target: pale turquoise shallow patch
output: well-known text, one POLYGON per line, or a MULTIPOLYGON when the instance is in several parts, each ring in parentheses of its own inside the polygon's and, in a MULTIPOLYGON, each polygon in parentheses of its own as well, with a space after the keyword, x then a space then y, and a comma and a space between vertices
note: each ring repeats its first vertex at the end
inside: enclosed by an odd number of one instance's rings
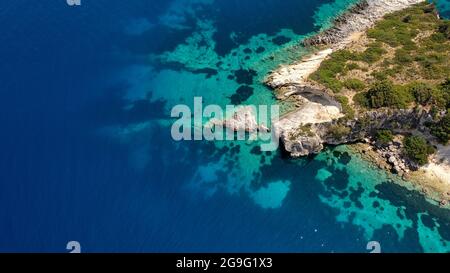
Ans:
POLYGON ((322 168, 321 170, 320 168, 315 177, 315 179, 316 179, 322 182, 323 182, 332 176, 333 174, 325 168, 322 168))
POLYGON ((287 181, 279 181, 275 182, 271 182, 266 186, 262 187, 251 195, 256 204, 260 206, 265 209, 273 209, 280 208, 290 189, 291 182, 287 181))

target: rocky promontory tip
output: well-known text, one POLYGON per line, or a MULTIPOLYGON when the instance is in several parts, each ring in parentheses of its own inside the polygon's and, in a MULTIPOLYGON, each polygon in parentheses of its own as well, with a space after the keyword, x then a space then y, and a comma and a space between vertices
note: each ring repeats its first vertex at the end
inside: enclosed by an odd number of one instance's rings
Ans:
POLYGON ((419 176, 428 180, 419 183, 429 193, 444 190, 436 190, 436 184, 448 185, 444 192, 449 192, 450 180, 446 173, 450 170, 450 154, 447 147, 450 136, 450 69, 448 65, 450 46, 450 21, 440 18, 434 5, 422 0, 366 0, 358 3, 336 19, 333 27, 303 41, 303 45, 308 47, 311 53, 294 64, 281 66, 266 77, 266 84, 274 89, 277 99, 293 102, 296 109, 284 115, 274 126, 287 152, 294 157, 320 153, 326 145, 334 145, 363 142, 371 146, 386 169, 406 179, 413 177, 420 172, 424 174, 419 176), (429 187, 430 177, 438 182, 429 187))

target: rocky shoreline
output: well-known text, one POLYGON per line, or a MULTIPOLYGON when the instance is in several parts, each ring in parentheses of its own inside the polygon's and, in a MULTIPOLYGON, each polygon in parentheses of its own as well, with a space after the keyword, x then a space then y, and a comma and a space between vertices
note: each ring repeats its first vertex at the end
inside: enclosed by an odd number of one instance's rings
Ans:
MULTIPOLYGON (((414 109, 402 110, 385 109, 381 110, 371 110, 350 118, 342 119, 344 115, 342 106, 329 91, 308 79, 333 52, 350 46, 354 42, 359 40, 361 35, 387 14, 424 2, 423 0, 364 0, 355 5, 351 9, 335 20, 333 27, 305 40, 303 44, 309 47, 314 46, 313 53, 301 59, 298 63, 282 66, 269 74, 265 81, 267 85, 275 90, 276 97, 281 100, 292 99, 296 102, 297 109, 281 117, 279 121, 274 124, 274 131, 278 134, 285 149, 291 156, 297 157, 320 153, 326 144, 333 145, 357 143, 349 146, 365 159, 375 163, 379 167, 404 181, 413 182, 413 186, 442 207, 449 207, 450 199, 450 180, 445 176, 445 178, 433 176, 423 168, 405 157, 401 138, 401 134, 427 135, 424 124, 433 120, 428 110, 418 107, 414 109), (377 143, 373 137, 378 129, 389 129, 397 136, 394 140, 386 144, 377 143)), ((440 161, 435 164, 441 173, 446 170, 440 161)))
POLYGON ((373 140, 365 139, 366 141, 349 145, 348 146, 353 153, 360 155, 362 159, 372 163, 375 166, 391 175, 389 182, 396 183, 405 186, 411 186, 416 190, 423 194, 437 205, 450 209, 450 184, 444 182, 439 179, 432 178, 425 174, 423 170, 420 168, 413 170, 401 167, 401 164, 408 164, 401 155, 402 150, 396 140, 392 144, 395 148, 389 147, 379 148, 375 145, 373 140), (400 173, 395 170, 398 168, 400 169, 400 173), (392 157, 396 159, 388 160, 392 157))
POLYGON ((364 0, 355 5, 342 15, 335 19, 334 22, 333 27, 317 35, 305 40, 303 43, 306 46, 329 45, 333 48, 339 48, 345 46, 352 34, 364 31, 370 28, 380 19, 387 14, 404 9, 412 5, 424 2, 423 0, 364 0))
MULTIPOLYGON (((317 70, 325 59, 336 50, 348 46, 351 42, 360 38, 361 32, 365 31, 385 15, 424 1, 422 0, 364 0, 335 20, 335 26, 303 42, 308 45, 327 45, 328 47, 305 57, 297 63, 286 66, 282 66, 268 75, 264 82, 274 90, 277 98, 283 100, 288 98, 296 100, 298 105, 296 110, 287 114, 274 124, 275 131, 280 137, 286 149, 293 156, 303 156, 320 152, 326 144, 341 144, 361 140, 362 136, 355 138, 353 133, 350 138, 338 139, 330 135, 330 128, 337 126, 335 121, 343 116, 341 104, 332 97, 327 91, 308 80, 309 76, 317 70), (310 125, 311 129, 306 130, 306 136, 299 131, 306 125, 310 125), (320 107, 316 104, 321 104, 325 107, 320 107), (310 107, 315 103, 314 107, 310 107)), ((358 119, 352 122, 357 123, 358 119)))

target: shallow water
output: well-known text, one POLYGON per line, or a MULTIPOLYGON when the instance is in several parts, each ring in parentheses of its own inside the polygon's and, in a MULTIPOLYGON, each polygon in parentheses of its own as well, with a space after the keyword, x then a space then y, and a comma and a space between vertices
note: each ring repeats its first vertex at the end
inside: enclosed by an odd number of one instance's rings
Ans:
POLYGON ((353 1, 288 0, 281 5, 279 1, 180 0, 164 1, 83 1, 80 7, 69 7, 63 2, 46 1, 34 2, 7 0, 0 14, 2 73, 0 118, 5 133, 0 136, 0 204, 4 209, 0 211, 1 251, 65 251, 67 241, 78 240, 86 252, 183 251, 366 252, 366 242, 377 240, 386 252, 450 251, 449 212, 427 203, 419 194, 387 181, 391 178, 350 152, 345 146, 330 149, 313 158, 289 159, 281 152, 261 152, 257 142, 174 142, 170 135, 170 108, 179 103, 192 105, 194 96, 202 96, 205 104, 276 104, 271 91, 262 84, 264 77, 280 64, 294 61, 306 52, 298 46, 300 40, 329 25, 331 17, 338 15, 353 1))

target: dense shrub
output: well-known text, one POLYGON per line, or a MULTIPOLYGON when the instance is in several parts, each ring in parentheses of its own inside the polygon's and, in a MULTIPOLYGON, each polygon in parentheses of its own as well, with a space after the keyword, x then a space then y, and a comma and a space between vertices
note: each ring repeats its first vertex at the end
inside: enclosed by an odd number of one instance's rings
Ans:
POLYGON ((384 80, 386 81, 380 81, 376 83, 370 88, 366 94, 367 102, 370 108, 392 107, 399 108, 406 108, 412 100, 410 95, 404 87, 398 86, 394 86, 391 81, 384 80))
POLYGON ((409 92, 414 96, 415 100, 418 104, 424 105, 428 104, 431 100, 433 96, 433 87, 425 83, 418 82, 414 82, 410 84, 409 84, 407 88, 408 88, 409 92))
POLYGON ((360 91, 364 89, 365 87, 365 83, 358 79, 348 79, 344 81, 343 84, 346 88, 351 90, 360 91))
POLYGON ((332 137, 338 140, 340 140, 346 136, 351 132, 351 130, 350 128, 343 125, 334 125, 330 127, 329 132, 332 137))
POLYGON ((346 66, 346 70, 350 71, 353 70, 360 69, 360 66, 356 63, 348 63, 346 66))
POLYGON ((417 136, 408 136, 410 137, 405 137, 404 142, 404 147, 406 155, 413 161, 420 165, 424 165, 428 163, 428 156, 434 153, 435 149, 427 143, 427 142, 424 138, 417 136))
POLYGON ((410 53, 407 50, 403 49, 398 49, 395 54, 394 61, 397 63, 402 64, 406 64, 410 63, 414 60, 410 53))
POLYGON ((338 74, 344 74, 348 71, 346 68, 346 61, 355 59, 353 54, 347 50, 340 50, 331 54, 330 58, 327 59, 322 62, 318 70, 311 75, 311 79, 315 80, 335 92, 339 92, 342 88, 343 84, 336 78, 338 74))
POLYGON ((447 113, 440 121, 430 126, 430 130, 431 134, 438 138, 440 142, 444 144, 444 145, 448 143, 450 139, 450 113, 447 113))
POLYGON ((376 141, 382 144, 387 144, 392 141, 394 137, 391 131, 386 129, 381 129, 376 132, 375 137, 376 141))
POLYGON ((361 106, 362 107, 369 108, 370 106, 369 100, 367 94, 367 92, 361 92, 363 93, 358 93, 354 95, 353 100, 353 102, 357 105, 361 106))
POLYGON ((358 60, 371 64, 381 59, 383 55, 387 53, 387 51, 383 48, 381 43, 371 43, 366 50, 358 55, 358 60))
POLYGON ((343 113, 344 114, 346 119, 353 119, 355 116, 355 112, 351 106, 349 105, 349 101, 347 97, 343 96, 336 96, 336 100, 341 104, 343 113))
POLYGON ((441 23, 438 30, 446 39, 450 39, 450 21, 445 21, 441 23))
POLYGON ((445 106, 445 108, 450 108, 450 79, 447 79, 446 81, 439 86, 439 88, 437 88, 440 93, 440 94, 442 97, 443 102, 445 106))

